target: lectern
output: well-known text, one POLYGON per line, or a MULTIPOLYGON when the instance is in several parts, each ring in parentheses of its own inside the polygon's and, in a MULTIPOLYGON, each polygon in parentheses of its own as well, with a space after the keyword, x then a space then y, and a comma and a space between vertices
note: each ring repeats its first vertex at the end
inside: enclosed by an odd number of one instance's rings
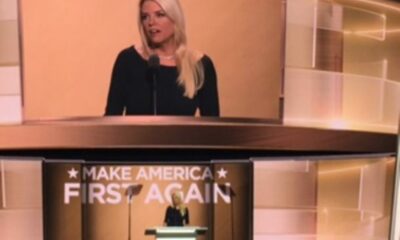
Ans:
POLYGON ((203 234, 207 231, 207 227, 156 227, 154 228, 146 229, 145 234, 148 235, 155 235, 156 239, 159 240, 196 240, 197 236, 203 234))

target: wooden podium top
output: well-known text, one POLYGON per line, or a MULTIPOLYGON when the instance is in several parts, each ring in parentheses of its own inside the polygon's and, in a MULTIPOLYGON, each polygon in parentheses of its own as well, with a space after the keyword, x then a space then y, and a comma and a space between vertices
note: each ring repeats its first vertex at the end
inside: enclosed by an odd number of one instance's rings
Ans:
POLYGON ((167 234, 176 235, 177 233, 180 234, 188 234, 186 233, 192 234, 201 235, 205 234, 208 229, 209 228, 204 227, 188 226, 182 227, 184 226, 180 227, 158 227, 150 228, 145 230, 145 235, 154 235, 158 234, 169 235, 167 234))
POLYGON ((88 118, 76 118, 57 120, 30 121, 20 125, 10 125, 0 126, 0 151, 18 150, 91 149, 199 149, 234 150, 290 151, 319 152, 364 153, 380 153, 395 152, 397 147, 397 136, 393 134, 365 132, 344 130, 334 130, 285 126, 276 121, 266 121, 243 119, 219 118, 166 117, 110 117, 88 118))

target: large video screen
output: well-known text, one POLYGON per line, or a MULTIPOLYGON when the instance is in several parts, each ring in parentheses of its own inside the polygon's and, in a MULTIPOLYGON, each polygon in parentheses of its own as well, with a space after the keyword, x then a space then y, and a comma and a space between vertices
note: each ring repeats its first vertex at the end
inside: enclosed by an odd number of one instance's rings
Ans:
MULTIPOLYGON (((85 1, 75 0, 55 3, 51 0, 45 0, 38 2, 20 1, 20 11, 23 58, 23 82, 24 120, 29 120, 83 116, 104 116, 114 65, 118 55, 122 50, 142 44, 138 28, 139 0, 124 0, 116 2, 91 0, 85 1)), ((282 0, 241 0, 237 1, 219 0, 180 0, 185 19, 187 42, 187 47, 207 56, 212 60, 216 73, 220 112, 219 117, 236 117, 274 119, 279 119, 281 91, 284 13, 285 6, 282 0)))

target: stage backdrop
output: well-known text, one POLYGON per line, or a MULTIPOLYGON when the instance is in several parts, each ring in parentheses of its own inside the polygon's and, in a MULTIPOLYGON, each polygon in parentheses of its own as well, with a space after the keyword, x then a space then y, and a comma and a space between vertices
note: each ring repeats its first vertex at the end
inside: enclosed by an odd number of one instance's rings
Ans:
MULTIPOLYGON (((25 119, 74 116, 98 116, 104 113, 112 67, 119 51, 139 41, 137 26, 137 8, 138 0, 127 0, 113 1, 95 0, 79 1, 39 0, 37 1, 21 1, 23 47, 25 119)), ((190 47, 203 51, 213 59, 219 79, 218 83, 222 116, 275 118, 279 118, 279 99, 281 86, 282 62, 282 34, 284 8, 281 0, 239 0, 235 1, 225 0, 182 0, 187 22, 187 29, 190 47)))
POLYGON ((131 230, 131 239, 154 239, 154 236, 144 234, 147 229, 163 226, 166 209, 171 204, 170 199, 171 194, 175 192, 182 194, 184 204, 189 210, 190 226, 207 227, 206 235, 199 236, 198 240, 213 239, 223 239, 228 236, 232 240, 250 239, 252 212, 250 178, 251 170, 250 163, 224 163, 197 165, 85 165, 66 163, 45 163, 44 168, 44 216, 45 240, 55 239, 62 240, 73 239, 100 240, 127 239, 131 230), (131 190, 133 197, 130 204, 127 189, 141 185, 140 189, 131 190))

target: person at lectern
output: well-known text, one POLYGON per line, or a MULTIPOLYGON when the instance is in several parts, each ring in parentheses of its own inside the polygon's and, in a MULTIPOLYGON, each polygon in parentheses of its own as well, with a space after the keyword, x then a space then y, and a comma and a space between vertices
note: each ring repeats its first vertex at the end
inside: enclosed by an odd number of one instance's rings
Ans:
POLYGON ((172 205, 167 207, 166 211, 165 218, 164 222, 166 226, 184 226, 188 224, 189 224, 189 212, 188 208, 183 205, 183 202, 180 194, 176 192, 171 195, 172 205))
POLYGON ((212 60, 206 55, 195 50, 188 48, 184 17, 179 0, 139 0, 139 19, 138 23, 141 40, 141 45, 134 45, 123 50, 119 54, 113 68, 112 76, 105 113, 107 115, 176 115, 193 116, 198 109, 201 116, 219 116, 219 104, 217 84, 217 75, 212 60))

